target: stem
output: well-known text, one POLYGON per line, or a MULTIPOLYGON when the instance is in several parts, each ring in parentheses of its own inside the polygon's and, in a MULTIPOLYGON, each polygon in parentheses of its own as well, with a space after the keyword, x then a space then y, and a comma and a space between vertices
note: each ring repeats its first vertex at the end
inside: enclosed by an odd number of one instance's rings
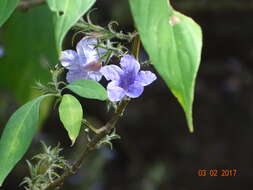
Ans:
POLYGON ((17 5, 16 9, 19 10, 23 11, 27 11, 31 8, 42 5, 46 3, 45 0, 35 0, 31 1, 32 0, 28 1, 19 1, 21 2, 17 5))
POLYGON ((100 35, 101 35, 105 38, 117 38, 123 40, 128 40, 129 42, 138 34, 136 33, 132 33, 134 34, 128 33, 130 34, 125 34, 122 32, 120 32, 112 31, 112 26, 110 31, 110 28, 109 30, 97 25, 95 25, 89 22, 83 21, 81 22, 77 22, 75 26, 80 29, 85 29, 84 32, 89 33, 89 31, 93 31, 93 32, 90 33, 91 37, 93 33, 94 35, 94 31, 96 32, 95 34, 99 36, 100 35))
POLYGON ((135 57, 137 61, 139 61, 140 47, 141 43, 139 35, 135 36, 135 37, 133 41, 132 50, 132 52, 135 57))
POLYGON ((92 126, 87 120, 83 119, 82 124, 83 122, 83 126, 84 125, 90 129, 90 130, 96 134, 99 134, 99 129, 92 126))
MULTIPOLYGON (((112 117, 111 118, 105 125, 98 129, 96 129, 97 134, 91 139, 84 149, 84 150, 79 159, 68 169, 57 179, 47 186, 44 190, 52 190, 62 185, 67 177, 74 175, 83 164, 86 160, 89 154, 90 153, 96 149, 98 144, 102 140, 110 133, 112 129, 114 129, 116 124, 120 118, 123 114, 130 100, 131 99, 126 99, 122 101, 121 101, 112 117)), ((139 35, 135 36, 133 45, 132 50, 133 55, 138 59, 139 55, 140 47, 140 40, 139 35)))
POLYGON ((46 187, 44 190, 52 190, 57 187, 61 186, 66 178, 75 174, 85 161, 86 161, 88 154, 96 149, 98 143, 109 134, 112 129, 115 128, 115 125, 123 114, 125 109, 129 102, 129 100, 123 100, 118 107, 116 111, 110 120, 104 126, 99 129, 99 133, 95 135, 92 139, 86 146, 83 152, 78 160, 67 170, 57 179, 46 187))

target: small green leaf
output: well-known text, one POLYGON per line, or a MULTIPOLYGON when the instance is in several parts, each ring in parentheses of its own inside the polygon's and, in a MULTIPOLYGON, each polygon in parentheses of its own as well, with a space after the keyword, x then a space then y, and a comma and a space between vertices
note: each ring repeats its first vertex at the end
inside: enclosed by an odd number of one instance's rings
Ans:
POLYGON ((77 22, 79 18, 87 12, 95 2, 97 0, 47 0, 47 3, 50 8, 54 13, 55 31, 55 33, 56 45, 59 52, 61 49, 62 42, 66 34, 71 27, 77 22))
POLYGON ((141 38, 143 44, 150 57, 150 58, 156 69, 162 77, 185 111, 189 129, 193 133, 192 111, 192 107, 194 96, 194 91, 195 81, 200 62, 202 46, 202 34, 201 29, 197 23, 196 23, 190 18, 174 10, 171 6, 168 0, 130 0, 130 4, 135 23, 141 38))
POLYGON ((38 127, 39 115, 39 109, 41 101, 46 97, 51 95, 45 95, 37 98, 27 103, 18 109, 11 117, 7 123, 2 134, 0 142, 0 156, 1 160, 0 169, 0 186, 1 186, 5 178, 15 165, 23 156, 31 143, 33 137, 36 132, 38 127))
POLYGON ((83 116, 83 112, 82 107, 78 100, 73 96, 68 94, 65 94, 63 97, 59 107, 59 113, 60 119, 62 122, 65 128, 66 129, 71 140, 73 145, 79 133, 83 116))
POLYGON ((20 0, 0 0, 0 26, 8 19, 11 14, 15 9, 19 1, 20 0))
POLYGON ((77 81, 76 81, 67 85, 66 88, 70 89, 72 91, 82 97, 90 99, 94 99, 101 100, 103 101, 107 99, 107 93, 105 89, 102 85, 95 81, 91 80, 79 80, 77 81))

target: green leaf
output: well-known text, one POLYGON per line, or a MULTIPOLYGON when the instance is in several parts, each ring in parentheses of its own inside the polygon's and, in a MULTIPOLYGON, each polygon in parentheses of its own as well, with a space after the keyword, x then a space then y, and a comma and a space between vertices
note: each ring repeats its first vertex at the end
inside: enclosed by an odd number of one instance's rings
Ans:
POLYGON ((192 106, 193 102, 195 81, 200 62, 202 46, 202 35, 201 28, 190 18, 174 10, 168 2, 167 0, 130 0, 130 4, 135 23, 141 38, 143 44, 150 57, 150 58, 156 69, 162 77, 185 111, 189 129, 193 133, 192 110, 192 106))
POLYGON ((18 101, 18 102, 23 103, 33 98, 38 96, 38 91, 34 88, 35 84, 35 81, 40 81, 45 84, 50 80, 51 76, 49 71, 48 64, 53 65, 58 63, 58 56, 53 42, 54 38, 53 24, 52 19, 52 14, 46 5, 43 6, 35 7, 25 13, 16 11, 1 29, 0 39, 2 39, 5 52, 4 56, 0 60, 1 73, 0 78, 0 92, 6 91, 11 92, 18 101))
POLYGON ((0 0, 0 26, 8 19, 11 14, 15 9, 19 1, 20 0, 0 0))
POLYGON ((97 82, 93 80, 78 80, 71 83, 69 84, 65 87, 69 89, 80 96, 85 98, 92 99, 102 100, 103 101, 107 99, 107 93, 105 89, 102 85, 97 82))
POLYGON ((55 29, 55 33, 56 45, 59 52, 61 51, 61 48, 62 42, 65 36, 68 31, 80 18, 83 15, 88 11, 95 2, 97 0, 47 0, 47 3, 50 8, 54 13, 55 29))
POLYGON ((73 145, 79 133, 83 116, 83 112, 82 107, 78 100, 73 96, 68 94, 65 94, 63 97, 59 107, 59 113, 60 119, 64 125, 65 129, 66 129, 71 140, 73 145))
POLYGON ((27 103, 18 109, 11 117, 7 123, 5 127, 2 135, 0 141, 0 156, 1 160, 0 169, 0 186, 1 186, 5 178, 15 165, 23 156, 27 150, 32 141, 32 139, 36 132, 38 128, 39 114, 39 109, 41 101, 46 97, 51 95, 45 95, 37 98, 27 103))

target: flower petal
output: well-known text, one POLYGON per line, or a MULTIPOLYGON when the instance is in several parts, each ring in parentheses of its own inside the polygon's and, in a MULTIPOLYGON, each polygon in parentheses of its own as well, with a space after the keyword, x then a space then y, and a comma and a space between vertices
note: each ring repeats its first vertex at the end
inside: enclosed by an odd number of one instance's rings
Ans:
POLYGON ((120 87, 119 86, 119 82, 115 81, 110 82, 107 86, 107 91, 109 100, 115 102, 115 101, 119 101, 123 99, 125 95, 126 94, 124 89, 120 87))
POLYGON ((78 54, 81 53, 83 53, 83 49, 88 50, 94 50, 96 45, 97 45, 97 41, 96 39, 92 37, 86 36, 87 37, 83 37, 77 44, 77 47, 76 47, 78 54))
POLYGON ((146 86, 150 84, 155 80, 157 79, 156 75, 150 71, 140 71, 137 76, 136 78, 136 82, 137 80, 142 86, 146 86))
POLYGON ((76 70, 74 71, 71 70, 67 72, 67 74, 66 79, 68 83, 75 82, 73 81, 84 79, 88 79, 88 73, 84 71, 78 70, 76 70))
POLYGON ((99 72, 91 71, 87 73, 87 78, 86 79, 90 80, 94 80, 98 82, 99 81, 101 80, 102 76, 103 75, 99 72))
POLYGON ((78 42, 76 47, 77 51, 78 54, 81 60, 81 64, 84 65, 91 62, 99 60, 97 51, 95 47, 97 43, 97 40, 93 38, 89 37, 84 37, 83 39, 78 42))
POLYGON ((82 65, 93 62, 98 61, 99 59, 104 62, 106 61, 107 57, 105 57, 106 54, 108 50, 103 48, 97 47, 96 47, 98 43, 97 39, 96 39, 92 37, 89 36, 85 37, 81 40, 78 43, 76 48, 77 50, 77 52, 80 57, 82 61, 82 65), (84 60, 86 61, 83 61, 84 60))
MULTIPOLYGON (((108 55, 105 54, 109 51, 106 49, 98 47, 97 49, 98 53, 98 56, 101 61, 104 62, 107 60, 108 56, 108 55)), ((113 55, 111 52, 109 59, 110 59, 113 55)))
POLYGON ((125 55, 121 58, 120 63, 121 67, 123 70, 125 72, 130 74, 130 73, 135 76, 139 72, 140 68, 140 65, 138 61, 132 56, 127 54, 128 55, 125 55))
POLYGON ((78 70, 80 66, 79 64, 79 60, 78 56, 76 52, 72 50, 66 50, 61 52, 60 61, 63 67, 64 67, 70 70, 78 70))
POLYGON ((136 98, 140 96, 143 92, 144 88, 139 82, 134 82, 134 83, 130 85, 126 93, 126 95, 132 98, 136 98))
POLYGON ((96 71, 96 72, 100 71, 101 67, 102 69, 102 64, 98 61, 94 61, 96 62, 91 62, 85 65, 83 68, 84 69, 87 71, 96 71))
POLYGON ((109 80, 119 81, 121 76, 123 75, 123 72, 121 68, 115 65, 109 65, 102 67, 100 70, 100 71, 108 81, 109 80))

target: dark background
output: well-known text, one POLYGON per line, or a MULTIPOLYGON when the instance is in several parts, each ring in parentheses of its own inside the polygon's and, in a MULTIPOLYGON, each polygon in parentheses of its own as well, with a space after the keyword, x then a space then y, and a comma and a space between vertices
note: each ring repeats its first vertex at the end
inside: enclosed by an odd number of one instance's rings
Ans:
MULTIPOLYGON (((252 1, 213 1, 180 0, 171 2, 178 10, 190 16, 200 24, 203 30, 204 41, 202 59, 196 85, 194 108, 194 121, 195 131, 192 135, 188 131, 183 111, 160 77, 154 84, 145 88, 144 94, 139 98, 132 101, 128 107, 124 116, 118 124, 117 133, 121 136, 121 140, 114 141, 114 148, 111 152, 107 146, 90 156, 89 162, 85 164, 78 174, 68 179, 63 189, 84 190, 173 190, 214 189, 221 190, 252 189, 253 181, 253 151, 252 144, 253 126, 252 78, 253 70, 252 64, 253 58, 253 29, 252 25, 253 11, 252 1), (216 170, 220 173, 222 169, 237 169, 236 177, 229 177, 198 177, 198 169, 216 170)), ((11 173, 4 185, 4 190, 21 189, 18 185, 27 172, 25 161, 40 151, 39 140, 44 140, 47 144, 56 145, 60 141, 64 149, 63 154, 68 158, 76 158, 84 146, 81 144, 82 134, 74 148, 69 148, 70 142, 65 131, 61 126, 57 114, 53 111, 44 124, 43 128, 35 139, 33 144, 26 156, 11 173)), ((117 20, 120 24, 119 29, 126 31, 133 31, 133 23, 129 9, 128 2, 123 0, 99 0, 94 7, 98 8, 94 15, 94 21, 104 26, 111 20, 117 20)), ((82 100, 88 118, 98 123, 105 123, 109 117, 105 112, 105 104, 94 101, 82 100)), ((66 40, 66 47, 70 47, 70 40, 66 40)), ((68 38, 71 39, 71 31, 68 38)))

